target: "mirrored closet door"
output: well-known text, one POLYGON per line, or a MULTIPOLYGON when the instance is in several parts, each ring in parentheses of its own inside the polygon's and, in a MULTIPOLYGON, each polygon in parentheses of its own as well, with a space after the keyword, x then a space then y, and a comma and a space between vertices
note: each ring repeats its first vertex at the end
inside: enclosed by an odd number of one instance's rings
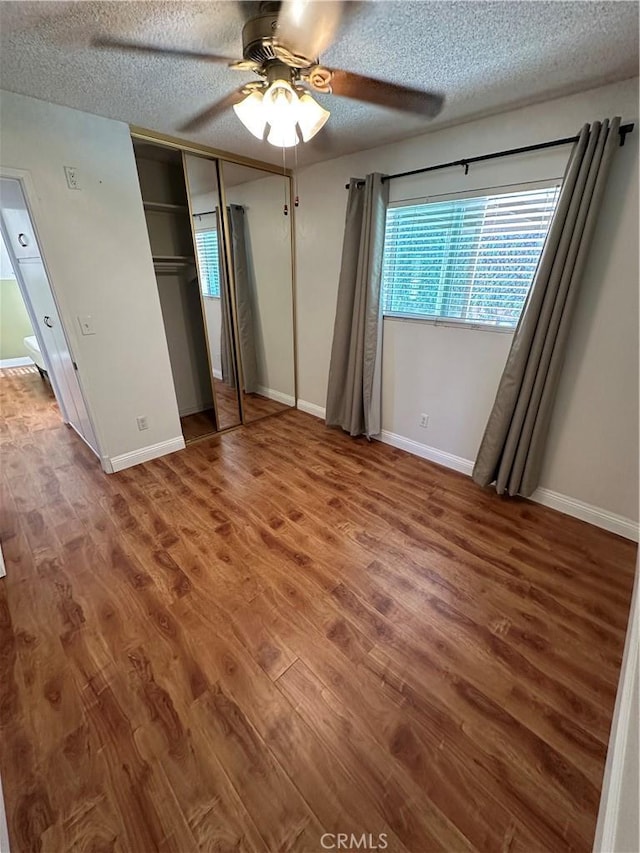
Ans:
POLYGON ((181 425, 186 443, 283 411, 296 405, 291 215, 284 215, 285 203, 291 212, 290 179, 276 173, 185 150, 174 144, 134 138, 134 149, 181 425))
POLYGON ((224 220, 222 213, 223 208, 218 177, 218 161, 196 155, 184 153, 184 163, 193 233, 203 313, 210 364, 212 385, 219 429, 226 429, 238 425, 243 421, 239 397, 239 369, 235 352, 235 333, 233 319, 231 285, 228 271, 224 220))
POLYGON ((225 161, 220 161, 229 237, 229 258, 237 333, 244 423, 296 406, 295 391, 291 215, 284 215, 285 202, 291 212, 288 179, 280 175, 225 161))

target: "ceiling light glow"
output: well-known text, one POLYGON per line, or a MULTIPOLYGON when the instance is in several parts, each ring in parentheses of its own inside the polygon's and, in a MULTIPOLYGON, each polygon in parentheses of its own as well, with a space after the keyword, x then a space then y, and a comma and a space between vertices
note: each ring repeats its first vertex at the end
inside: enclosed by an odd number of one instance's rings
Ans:
POLYGON ((277 79, 263 92, 254 90, 239 104, 234 106, 235 113, 248 130, 259 139, 263 140, 268 127, 267 142, 278 147, 292 147, 300 141, 307 142, 323 127, 330 115, 307 91, 298 94, 288 81, 277 79))

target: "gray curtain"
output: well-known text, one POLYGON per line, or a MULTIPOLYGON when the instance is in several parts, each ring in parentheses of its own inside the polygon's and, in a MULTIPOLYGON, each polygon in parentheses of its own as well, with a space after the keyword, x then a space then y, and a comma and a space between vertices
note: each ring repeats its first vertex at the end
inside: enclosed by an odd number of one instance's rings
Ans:
POLYGON ((216 217, 217 223, 216 230, 218 242, 218 251, 220 286, 221 312, 221 365, 223 381, 227 386, 235 388, 237 384, 235 361, 233 354, 233 339, 229 298, 229 288, 224 260, 224 246, 222 236, 222 220, 219 209, 216 209, 216 217))
MULTIPOLYGON (((239 338, 239 343, 243 381, 243 390, 247 393, 257 392, 259 386, 255 342, 254 313, 254 295, 250 271, 251 258, 249 254, 246 230, 244 207, 232 203, 227 208, 230 232, 231 252, 235 285, 239 338)), ((229 302, 229 291, 228 286, 221 287, 222 328, 221 333, 221 356, 223 380, 229 386, 236 387, 236 370, 233 356, 231 316, 229 302)), ((218 234, 221 282, 226 284, 225 266, 223 262, 222 229, 221 219, 218 212, 218 234)))
POLYGON ((515 333, 511 348, 473 470, 473 480, 483 487, 495 483, 496 492, 529 496, 537 487, 552 409, 580 284, 613 153, 618 145, 620 118, 584 125, 570 156, 557 206, 526 303, 515 333))
POLYGON ((244 207, 232 203, 228 209, 235 288, 243 388, 245 393, 258 392, 259 382, 255 344, 255 331, 254 318, 255 310, 254 287, 251 274, 251 259, 249 255, 244 207))
POLYGON ((329 374, 326 413, 326 424, 333 426, 339 426, 354 436, 364 434, 369 438, 379 433, 381 428, 381 374, 382 326, 380 292, 386 215, 388 199, 388 183, 383 183, 381 173, 367 175, 365 182, 354 179, 350 181, 334 331, 329 374))

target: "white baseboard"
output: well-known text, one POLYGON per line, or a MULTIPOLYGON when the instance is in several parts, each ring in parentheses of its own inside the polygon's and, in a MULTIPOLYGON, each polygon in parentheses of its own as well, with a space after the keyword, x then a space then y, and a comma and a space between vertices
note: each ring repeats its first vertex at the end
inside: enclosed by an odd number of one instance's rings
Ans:
POLYGON ((630 519, 545 488, 538 488, 529 499, 533 501, 617 534, 633 541, 638 541, 638 524, 630 519))
POLYGON ((468 460, 412 440, 383 429, 380 435, 375 437, 382 442, 444 466, 466 474, 470 476, 473 468, 473 462, 468 460))
POLYGON ((114 473, 147 461, 181 450, 185 448, 185 443, 183 435, 169 440, 151 445, 123 454, 113 457, 102 457, 102 464, 103 470, 107 473, 114 473))
POLYGON ((22 366, 28 366, 34 364, 33 360, 27 356, 20 357, 5 359, 0 359, 0 369, 4 368, 8 368, 22 366))
POLYGON ((326 414, 326 409, 318 405, 302 400, 298 399, 297 404, 298 409, 315 417, 325 420, 326 414))
POLYGON ((222 370, 221 369, 213 368, 213 377, 221 381, 223 380, 222 370))
POLYGON ((295 397, 276 390, 268 388, 264 386, 258 386, 257 393, 263 396, 291 407, 295 407, 295 397))
POLYGON ((610 853, 640 849, 640 838, 631 836, 638 832, 637 816, 638 790, 638 765, 639 759, 637 751, 638 723, 638 708, 636 695, 640 652, 640 585, 639 568, 637 563, 635 582, 621 670, 609 741, 594 846, 595 853, 610 853), (632 728, 635 727, 635 747, 632 728))

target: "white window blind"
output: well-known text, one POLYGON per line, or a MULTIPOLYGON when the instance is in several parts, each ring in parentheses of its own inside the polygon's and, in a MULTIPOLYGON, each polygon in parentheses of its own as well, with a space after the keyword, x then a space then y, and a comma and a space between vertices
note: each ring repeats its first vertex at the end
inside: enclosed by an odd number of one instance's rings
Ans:
POLYGON ((387 315, 415 316, 513 328, 517 323, 534 275, 557 201, 559 185, 550 187, 500 192, 488 195, 390 207, 387 212, 382 281, 383 312, 387 315))
POLYGON ((220 297, 220 275, 217 231, 213 229, 196 232, 196 245, 201 282, 202 294, 210 297, 220 297))

